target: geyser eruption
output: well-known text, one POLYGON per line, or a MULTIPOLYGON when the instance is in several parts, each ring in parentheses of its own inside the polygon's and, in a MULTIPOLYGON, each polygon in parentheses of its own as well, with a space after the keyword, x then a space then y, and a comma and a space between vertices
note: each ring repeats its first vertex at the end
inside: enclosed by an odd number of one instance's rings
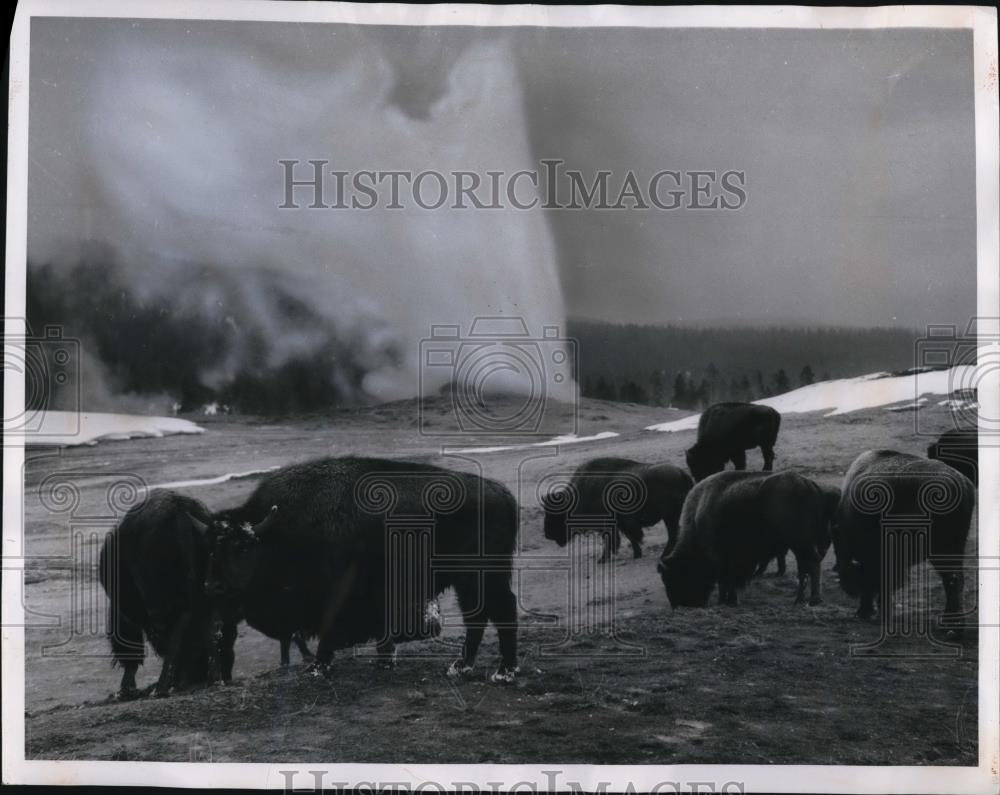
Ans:
MULTIPOLYGON (((328 171, 486 172, 534 169, 519 82, 510 50, 503 40, 472 40, 425 79, 438 81, 430 91, 375 32, 330 25, 260 26, 202 22, 57 21, 76 32, 74 51, 40 59, 32 67, 32 118, 41 133, 32 137, 29 201, 29 320, 34 327, 56 322, 83 341, 85 408, 118 409, 152 399, 193 403, 217 398, 247 411, 308 409, 357 400, 390 400, 436 389, 455 376, 444 368, 422 369, 420 343, 441 325, 470 329, 477 317, 520 317, 533 335, 565 322, 554 247, 542 210, 423 208, 404 198, 404 209, 310 209, 311 189, 295 188, 299 209, 279 209, 285 198, 283 158, 301 161, 296 180, 309 177, 309 159, 329 160, 328 171)), ((516 389, 519 381, 500 367, 496 388, 516 389)), ((517 195, 528 198, 532 186, 523 179, 517 195)))

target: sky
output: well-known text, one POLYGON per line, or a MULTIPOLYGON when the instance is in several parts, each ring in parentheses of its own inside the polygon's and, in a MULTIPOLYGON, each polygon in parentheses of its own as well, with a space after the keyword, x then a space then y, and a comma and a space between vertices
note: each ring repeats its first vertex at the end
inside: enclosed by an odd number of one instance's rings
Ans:
POLYGON ((975 314, 975 177, 971 30, 500 29, 371 27, 227 22, 36 19, 32 22, 28 259, 67 263, 92 244, 109 246, 131 264, 136 282, 153 282, 185 261, 209 262, 224 268, 264 266, 295 273, 307 295, 336 314, 386 317, 406 340, 420 337, 429 324, 485 314, 520 314, 540 323, 572 316, 621 322, 702 324, 785 323, 858 326, 960 323, 975 314), (559 158, 570 168, 650 175, 662 169, 744 171, 747 202, 740 210, 279 211, 283 184, 278 159, 328 158, 344 168, 502 170, 536 167, 541 158, 559 158))

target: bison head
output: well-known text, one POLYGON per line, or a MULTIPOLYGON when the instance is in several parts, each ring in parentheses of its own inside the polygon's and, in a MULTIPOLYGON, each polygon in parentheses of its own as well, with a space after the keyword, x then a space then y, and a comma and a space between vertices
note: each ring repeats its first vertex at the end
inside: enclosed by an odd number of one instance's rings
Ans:
POLYGON ((213 537, 205 586, 206 593, 215 598, 238 595, 246 590, 255 571, 261 554, 260 548, 261 540, 266 537, 273 527, 277 513, 277 506, 273 506, 267 515, 256 523, 243 520, 234 512, 225 512, 216 516, 213 522, 213 537))
POLYGON ((725 459, 720 459, 705 448, 699 442, 686 451, 686 459, 687 465, 695 481, 700 481, 715 473, 723 471, 725 467, 725 459))
POLYGON ((841 497, 841 490, 835 486, 820 486, 823 503, 823 530, 820 538, 816 539, 816 547, 821 559, 825 557, 837 532, 839 508, 841 497))
POLYGON ((835 522, 832 528, 832 539, 836 560, 833 571, 837 573, 841 589, 850 597, 856 597, 861 593, 863 578, 861 567, 855 558, 845 535, 843 527, 835 522))
POLYGON ((695 565, 688 561, 679 561, 671 556, 660 560, 657 567, 669 601, 672 608, 685 607, 706 607, 716 580, 714 575, 703 566, 695 565))
POLYGON ((546 494, 542 499, 542 504, 545 514, 543 528, 543 532, 546 539, 556 542, 560 546, 565 546, 568 542, 567 513, 568 515, 570 493, 568 489, 559 489, 546 494))

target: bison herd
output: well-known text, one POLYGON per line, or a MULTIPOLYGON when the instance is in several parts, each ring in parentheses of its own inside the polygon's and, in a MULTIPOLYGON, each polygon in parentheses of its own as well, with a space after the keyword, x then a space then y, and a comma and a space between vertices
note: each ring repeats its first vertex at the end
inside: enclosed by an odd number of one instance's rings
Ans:
MULTIPOLYGON (((215 514, 195 499, 155 489, 106 536, 99 563, 100 581, 109 598, 108 632, 114 664, 123 669, 119 698, 138 696, 135 678, 147 641, 164 663, 152 693, 165 696, 176 686, 231 679, 238 624, 242 621, 280 643, 280 663, 287 666, 293 642, 316 675, 328 675, 335 650, 375 641, 377 663, 391 666, 397 644, 436 636, 442 630, 436 601, 445 590, 454 589, 466 629, 461 654, 447 669, 450 676, 470 675, 488 623, 497 629, 501 659, 491 681, 512 683, 517 672, 517 600, 511 587, 519 508, 511 491, 496 481, 425 464, 365 457, 338 457, 292 465, 265 476, 244 504, 215 514), (315 657, 306 643, 317 639, 315 657)), ((840 488, 822 485, 793 471, 771 471, 781 415, 769 407, 725 402, 711 407, 701 416, 696 444, 686 452, 689 473, 669 463, 650 464, 622 458, 598 458, 581 465, 568 481, 540 495, 544 537, 564 547, 575 534, 598 531, 605 535, 601 563, 614 557, 623 534, 639 559, 644 529, 663 521, 669 540, 656 566, 672 608, 703 608, 717 589, 719 604, 736 605, 740 589, 776 557, 782 572, 788 550, 795 556, 798 574, 796 601, 821 602, 821 563, 832 544, 841 589, 860 600, 858 616, 871 618, 888 582, 899 586, 911 565, 928 560, 941 576, 946 596, 945 615, 961 614, 962 561, 975 504, 976 436, 949 432, 928 449, 928 459, 888 450, 865 451, 853 462, 840 488), (746 449, 761 448, 765 471, 746 472, 746 449), (914 536, 894 548, 886 538, 893 533, 914 536), (729 460, 737 470, 722 471, 729 460)))

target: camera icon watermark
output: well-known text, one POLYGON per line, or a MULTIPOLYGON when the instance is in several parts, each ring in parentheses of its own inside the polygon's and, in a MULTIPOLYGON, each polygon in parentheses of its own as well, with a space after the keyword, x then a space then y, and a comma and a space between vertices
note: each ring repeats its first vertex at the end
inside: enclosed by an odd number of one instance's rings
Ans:
MULTIPOLYGON (((919 401, 928 394, 946 393, 946 398, 937 402, 950 411, 956 430, 977 431, 981 438, 1000 438, 1000 417, 980 400, 979 389, 983 381, 1000 372, 1000 318, 974 317, 964 329, 952 324, 929 325, 924 336, 915 342, 914 400, 919 401)), ((930 420, 934 415, 917 410, 914 414, 915 431, 918 435, 937 436, 940 432, 938 425, 930 420)))
POLYGON ((455 437, 475 435, 524 436, 551 436, 575 434, 578 427, 576 375, 577 369, 577 348, 575 340, 563 337, 556 325, 543 325, 540 335, 533 335, 524 319, 519 317, 476 317, 464 336, 459 325, 432 325, 431 336, 420 341, 419 428, 421 435, 455 437), (435 388, 445 400, 443 408, 439 397, 433 394, 435 388))
POLYGON ((53 325, 46 326, 40 335, 32 334, 24 320, 5 318, 2 336, 5 392, 11 388, 8 376, 22 375, 24 386, 23 403, 15 406, 6 397, 3 418, 4 445, 35 441, 44 442, 47 438, 77 435, 80 431, 81 386, 80 373, 80 340, 65 336, 61 327, 53 325), (46 419, 47 411, 60 410, 57 423, 46 419))

